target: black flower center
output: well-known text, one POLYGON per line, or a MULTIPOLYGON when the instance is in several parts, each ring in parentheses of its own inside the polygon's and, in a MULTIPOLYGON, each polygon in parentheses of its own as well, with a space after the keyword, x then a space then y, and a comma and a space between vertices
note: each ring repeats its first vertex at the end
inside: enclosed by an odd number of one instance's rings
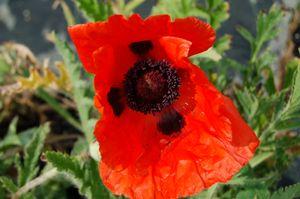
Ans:
POLYGON ((156 101, 157 101, 163 97, 163 95, 166 91, 167 87, 167 83, 166 80, 162 74, 158 71, 150 71, 138 79, 137 84, 137 95, 143 99, 144 100, 149 102, 156 101))
POLYGON ((140 61, 136 62, 133 67, 129 70, 125 76, 124 87, 127 99, 127 103, 130 108, 137 111, 145 113, 145 114, 159 112, 164 108, 170 105, 172 102, 178 98, 179 94, 178 89, 179 91, 180 80, 178 75, 176 71, 167 60, 156 61, 151 59, 147 59, 140 61))

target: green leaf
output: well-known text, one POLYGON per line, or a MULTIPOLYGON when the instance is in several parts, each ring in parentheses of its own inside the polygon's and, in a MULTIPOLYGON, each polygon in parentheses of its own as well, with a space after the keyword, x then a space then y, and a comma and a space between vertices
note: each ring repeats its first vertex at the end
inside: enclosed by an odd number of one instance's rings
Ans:
POLYGON ((91 198, 97 199, 98 198, 114 198, 110 193, 105 187, 102 183, 98 172, 98 164, 95 160, 91 159, 87 161, 85 165, 85 172, 86 170, 85 177, 85 181, 86 179, 85 185, 91 188, 91 198))
POLYGON ((298 183, 296 184, 282 188, 277 191, 273 194, 272 193, 271 199, 293 199, 299 197, 300 197, 300 183, 298 183))
POLYGON ((192 6, 194 9, 195 2, 194 0, 190 1, 190 4, 186 4, 180 0, 159 0, 156 5, 152 8, 152 14, 158 14, 167 13, 173 18, 181 17, 185 17, 189 15, 188 14, 186 11, 191 10, 192 6))
POLYGON ((260 153, 256 155, 250 160, 249 165, 253 168, 255 167, 266 160, 274 155, 274 152, 264 152, 260 153))
POLYGON ((173 18, 181 18, 191 16, 199 17, 207 21, 211 24, 214 29, 220 28, 221 23, 229 18, 229 5, 227 1, 221 0, 205 1, 209 4, 200 4, 195 0, 159 0, 152 10, 152 14, 169 14, 173 18))
POLYGON ((5 189, 11 193, 15 193, 18 189, 18 188, 12 180, 13 179, 8 178, 4 176, 1 176, 0 179, 0 184, 2 184, 2 185, 5 189))
POLYGON ((247 189, 247 190, 239 192, 236 197, 236 199, 247 199, 245 198, 250 199, 266 199, 270 197, 270 192, 266 189, 247 189))
POLYGON ((252 64, 257 58, 258 54, 265 43, 266 42, 272 39, 277 35, 279 31, 278 32, 277 26, 281 20, 283 16, 283 14, 280 8, 280 7, 275 4, 271 7, 270 12, 266 14, 262 12, 258 15, 256 27, 256 34, 255 41, 253 45, 251 60, 252 64))
POLYGON ((203 6, 199 6, 195 0, 159 0, 156 4, 152 9, 152 15, 161 14, 168 14, 173 18, 177 18, 181 17, 181 18, 190 16, 194 16, 199 17, 208 21, 210 17, 207 9, 203 6))
POLYGON ((38 127, 32 127, 34 128, 26 129, 26 130, 19 133, 18 136, 20 140, 22 146, 26 146, 27 143, 29 143, 35 133, 38 129, 38 127))
POLYGON ((252 178, 245 176, 236 176, 228 182, 225 184, 228 185, 239 186, 244 187, 248 187, 255 188, 265 186, 266 180, 268 180, 268 178, 252 178))
POLYGON ((43 148, 44 142, 46 138, 46 137, 50 130, 49 125, 49 123, 46 123, 38 128, 35 132, 31 140, 25 147, 24 163, 22 165, 19 169, 18 184, 19 186, 23 186, 23 185, 34 177, 37 173, 39 168, 36 165, 38 161, 43 148))
POLYGON ((193 57, 196 58, 205 58, 218 62, 216 61, 220 61, 222 57, 216 50, 217 49, 211 48, 209 48, 209 49, 202 53, 195 56, 193 57))
POLYGON ((74 0, 74 2, 77 7, 82 13, 85 18, 89 21, 103 21, 107 19, 112 13, 112 11, 111 4, 108 2, 101 2, 98 0, 74 0))
POLYGON ((272 39, 277 35, 279 31, 278 32, 277 26, 281 20, 283 16, 283 14, 280 8, 280 7, 275 4, 271 7, 271 8, 268 13, 266 13, 260 12, 257 19, 256 28, 256 33, 255 37, 246 29, 242 27, 238 27, 237 30, 250 44, 251 46, 251 56, 250 63, 253 63, 257 61, 259 53, 266 42, 272 39))
POLYGON ((47 159, 57 170, 62 172, 66 174, 74 185, 77 186, 81 194, 89 197, 90 199, 91 194, 88 187, 86 187, 85 182, 85 172, 81 165, 82 163, 77 159, 69 155, 58 152, 49 151, 45 153, 47 159))
POLYGON ((207 190, 203 191, 199 194, 195 196, 191 197, 191 199, 214 199, 214 197, 217 191, 218 185, 219 184, 216 184, 212 186, 207 190))
POLYGON ((288 88, 292 85, 293 81, 293 77, 294 73, 297 69, 298 65, 300 61, 300 60, 295 58, 295 59, 292 60, 288 62, 286 66, 286 70, 284 79, 283 88, 288 88))
POLYGON ((101 182, 98 171, 98 166, 97 162, 92 159, 86 160, 85 162, 81 162, 77 159, 71 156, 66 155, 59 152, 54 152, 48 151, 50 152, 46 152, 46 157, 49 162, 55 167, 69 176, 71 181, 77 186, 81 194, 89 198, 110 198, 112 197, 106 189, 101 182))
POLYGON ((251 121, 257 110, 259 105, 259 102, 255 95, 251 92, 250 91, 248 88, 244 88, 244 90, 236 90, 235 93, 237 97, 239 103, 240 103, 243 110, 247 118, 245 118, 249 121, 251 121))
POLYGON ((72 96, 77 108, 83 133, 84 133, 89 143, 93 140, 93 136, 92 129, 89 124, 89 118, 90 120, 89 113, 93 106, 92 99, 88 98, 88 96, 86 96, 86 92, 89 88, 90 87, 86 85, 90 82, 86 81, 83 81, 82 78, 81 70, 82 68, 80 63, 75 54, 71 49, 67 43, 62 41, 59 39, 54 35, 55 40, 55 44, 57 49, 61 55, 66 66, 68 73, 70 76, 70 81, 72 85, 72 96))
POLYGON ((78 179, 78 180, 82 180, 84 175, 84 171, 81 169, 81 165, 80 161, 72 157, 65 154, 59 153, 61 152, 55 152, 49 151, 45 153, 47 160, 55 167, 60 171, 61 171, 65 172, 78 179))
POLYGON ((265 85, 265 87, 269 95, 275 94, 276 93, 276 89, 275 84, 274 76, 273 72, 271 68, 268 68, 267 71, 268 71, 268 75, 265 85))
POLYGON ((237 30, 241 36, 249 42, 251 46, 253 45, 255 38, 253 36, 248 30, 241 26, 240 25, 237 29, 237 30))
POLYGON ((20 139, 19 138, 17 134, 17 130, 16 130, 18 119, 16 116, 11 122, 9 126, 7 134, 4 139, 0 142, 0 151, 2 151, 6 149, 11 146, 16 146, 21 145, 20 139))
POLYGON ((278 120, 277 120, 275 125, 275 129, 280 130, 290 130, 295 129, 300 127, 300 63, 298 63, 298 65, 297 69, 294 74, 292 86, 292 88, 289 100, 286 106, 282 112, 277 116, 278 120))
POLYGON ((207 4, 206 8, 209 15, 210 16, 208 21, 212 26, 215 30, 219 29, 221 25, 222 22, 226 21, 229 17, 229 3, 223 0, 207 0, 207 4))

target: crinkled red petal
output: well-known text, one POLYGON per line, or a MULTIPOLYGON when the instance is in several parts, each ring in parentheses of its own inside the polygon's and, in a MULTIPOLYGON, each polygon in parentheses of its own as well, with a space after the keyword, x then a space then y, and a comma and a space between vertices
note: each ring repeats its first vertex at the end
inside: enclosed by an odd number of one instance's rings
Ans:
MULTIPOLYGON (((112 15, 107 22, 98 22, 72 26, 68 28, 69 33, 78 53, 79 57, 87 71, 95 74, 99 72, 99 66, 103 67, 93 59, 93 54, 100 48, 104 46, 110 46, 123 52, 128 50, 128 46, 130 43, 144 40, 156 40, 164 36, 169 36, 178 37, 189 41, 192 43, 190 51, 188 55, 190 56, 206 50, 212 46, 215 39, 215 34, 210 25, 194 17, 190 17, 182 19, 177 19, 173 22, 171 22, 170 17, 166 15, 151 16, 144 20, 139 15, 135 14, 127 19, 121 15, 112 15)), ((125 66, 119 66, 119 65, 114 67, 121 68, 125 66)), ((120 53, 114 53, 118 55, 120 53)))
POLYGON ((189 56, 197 54, 206 50, 212 46, 215 40, 215 33, 211 26, 208 24, 194 17, 187 17, 189 18, 180 19, 176 19, 172 24, 172 34, 170 35, 173 35, 177 37, 183 38, 192 42, 192 44, 191 48, 189 52, 189 56))
POLYGON ((87 71, 96 74, 95 81, 95 105, 103 115, 101 120, 97 123, 94 134, 100 145, 102 160, 99 168, 103 182, 113 193, 133 198, 177 198, 195 194, 217 182, 226 182, 247 163, 254 153, 259 143, 257 138, 252 130, 244 121, 230 99, 222 95, 208 80, 203 71, 190 63, 187 57, 204 51, 211 47, 215 39, 215 33, 209 25, 193 17, 171 21, 169 16, 165 15, 153 16, 143 20, 140 16, 135 14, 127 19, 120 15, 114 15, 106 22, 89 23, 84 25, 77 25, 69 28, 69 32, 83 64, 87 71), (129 50, 130 43, 151 39, 155 49, 149 52, 150 57, 157 59, 168 59, 176 68, 181 80, 180 97, 170 106, 184 116, 185 125, 181 132, 173 136, 167 136, 158 131, 157 125, 160 115, 142 114, 125 107, 121 115, 115 116, 107 100, 107 94, 112 87, 121 88, 124 74, 140 57, 129 50))
POLYGON ((226 182, 248 162, 253 155, 259 143, 257 138, 252 130, 243 120, 230 99, 224 96, 218 91, 214 87, 208 80, 200 69, 188 63, 192 73, 190 79, 195 86, 196 93, 194 99, 196 102, 194 109, 184 114, 186 124, 179 135, 174 137, 164 137, 157 131, 155 123, 155 117, 151 120, 149 116, 143 116, 129 112, 125 113, 123 118, 116 119, 113 117, 109 118, 103 123, 99 122, 99 128, 96 128, 95 134, 100 144, 103 159, 100 168, 101 175, 103 182, 113 193, 126 196, 132 198, 177 198, 195 194, 202 190, 218 182, 226 182))

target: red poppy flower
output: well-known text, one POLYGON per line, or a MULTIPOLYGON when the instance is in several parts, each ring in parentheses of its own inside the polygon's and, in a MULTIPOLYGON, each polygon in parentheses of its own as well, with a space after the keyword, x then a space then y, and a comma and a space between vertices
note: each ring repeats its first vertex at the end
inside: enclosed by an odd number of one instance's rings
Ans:
POLYGON ((252 156, 259 143, 257 138, 251 129, 243 120, 231 100, 220 93, 209 81, 203 71, 189 61, 188 57, 206 50, 212 46, 215 39, 214 30, 207 24, 193 17, 171 21, 168 15, 153 16, 144 20, 138 15, 134 14, 127 19, 120 15, 115 15, 109 18, 107 22, 99 22, 73 26, 68 29, 85 69, 89 72, 95 74, 95 104, 102 114, 102 119, 97 123, 94 133, 96 138, 99 142, 102 159, 99 166, 100 174, 104 184, 115 194, 122 195, 132 198, 177 198, 195 194, 204 189, 218 182, 226 182, 247 163, 252 156))

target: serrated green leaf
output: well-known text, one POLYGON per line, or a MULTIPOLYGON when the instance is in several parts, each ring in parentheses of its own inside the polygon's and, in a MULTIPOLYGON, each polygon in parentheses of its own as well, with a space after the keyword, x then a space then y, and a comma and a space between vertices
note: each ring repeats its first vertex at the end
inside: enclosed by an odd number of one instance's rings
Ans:
POLYGON ((54 152, 48 151, 50 152, 46 152, 46 157, 49 162, 60 171, 64 172, 66 174, 70 177, 72 181, 78 188, 81 194, 87 197, 92 199, 103 198, 113 198, 110 194, 102 184, 98 172, 98 166, 97 162, 92 159, 86 160, 85 162, 81 162, 77 159, 71 156, 66 155, 59 152, 54 152))
POLYGON ((16 130, 18 119, 16 116, 11 122, 9 126, 7 134, 4 139, 0 142, 0 151, 2 151, 6 149, 11 146, 17 146, 21 144, 20 140, 17 134, 17 130, 16 130))
POLYGON ((82 195, 90 196, 92 194, 83 186, 85 186, 84 177, 84 171, 81 165, 82 163, 77 159, 64 153, 58 152, 49 151, 45 153, 45 155, 47 159, 57 170, 62 172, 66 174, 74 185, 76 185, 80 191, 82 195))
POLYGON ((247 190, 239 192, 236 197, 236 199, 247 199, 245 198, 250 199, 266 199, 270 197, 270 192, 266 189, 247 189, 247 190))
POLYGON ((241 90, 236 90, 235 93, 237 97, 238 101, 241 105, 244 112, 247 118, 246 119, 250 122, 258 109, 259 103, 259 102, 255 95, 251 93, 249 89, 247 88, 246 87, 243 91, 241 90))
POLYGON ((273 39, 278 33, 279 32, 277 28, 276 28, 283 16, 283 14, 279 6, 274 4, 271 8, 267 14, 262 12, 258 15, 256 27, 256 35, 255 40, 253 43, 252 53, 250 62, 252 63, 256 61, 258 54, 265 43, 269 40, 273 39))
POLYGON ((15 193, 18 189, 18 188, 12 180, 13 179, 8 178, 4 176, 0 176, 0 184, 2 184, 2 185, 5 189, 11 193, 15 193))
POLYGON ((277 191, 273 194, 272 193, 271 199, 296 199, 294 198, 300 197, 300 183, 298 183, 296 184, 282 188, 277 191))
POLYGON ((80 161, 66 154, 61 153, 59 152, 55 152, 49 151, 45 153, 47 160, 55 167, 60 171, 66 172, 67 173, 71 175, 75 178, 79 179, 79 180, 83 178, 83 172, 81 168, 81 164, 80 161))
POLYGON ((88 126, 89 116, 90 110, 92 109, 92 105, 91 100, 86 97, 85 92, 86 88, 83 86, 87 83, 81 80, 81 68, 82 68, 79 61, 67 43, 62 41, 54 35, 55 40, 55 44, 57 49, 61 55, 66 66, 68 72, 70 76, 70 80, 73 87, 72 88, 72 95, 74 101, 75 101, 80 120, 81 125, 83 133, 84 133, 89 143, 93 140, 93 136, 92 129, 88 126))
POLYGON ((300 63, 298 63, 298 66, 296 71, 295 71, 293 80, 292 89, 289 100, 286 106, 283 111, 282 111, 278 117, 278 120, 276 121, 275 128, 278 130, 289 130, 293 129, 298 128, 300 127, 300 63))
POLYGON ((38 128, 35 132, 31 140, 25 147, 24 154, 25 152, 24 159, 24 163, 20 168, 18 178, 18 186, 22 186, 36 175, 38 171, 38 167, 36 167, 36 165, 38 161, 43 148, 44 142, 46 138, 46 137, 50 130, 49 125, 49 123, 46 123, 38 128))
POLYGON ((152 9, 152 15, 163 14, 169 14, 173 19, 177 18, 182 17, 180 18, 191 16, 199 17, 203 19, 208 20, 210 19, 210 15, 207 8, 196 3, 198 2, 194 0, 161 0, 156 3, 156 4, 152 9))
POLYGON ((86 163, 85 169, 88 173, 86 175, 86 184, 90 184, 91 190, 92 198, 96 199, 99 198, 105 198, 109 199, 110 198, 114 198, 114 196, 110 194, 110 193, 105 187, 102 183, 98 172, 98 164, 95 160, 91 159, 86 163))

